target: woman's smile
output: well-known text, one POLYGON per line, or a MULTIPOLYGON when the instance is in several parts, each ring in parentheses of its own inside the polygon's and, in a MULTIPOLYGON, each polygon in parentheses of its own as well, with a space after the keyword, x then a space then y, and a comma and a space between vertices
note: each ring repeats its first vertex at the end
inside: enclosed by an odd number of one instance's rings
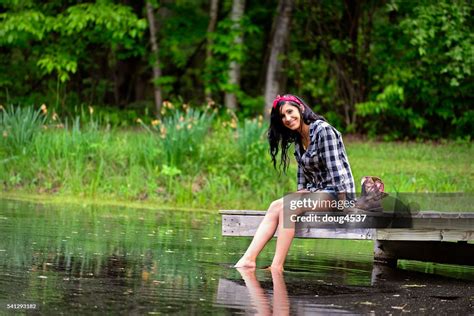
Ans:
POLYGON ((287 122, 288 127, 292 128, 290 127, 294 124, 292 123, 296 123, 296 119, 294 119, 287 122))

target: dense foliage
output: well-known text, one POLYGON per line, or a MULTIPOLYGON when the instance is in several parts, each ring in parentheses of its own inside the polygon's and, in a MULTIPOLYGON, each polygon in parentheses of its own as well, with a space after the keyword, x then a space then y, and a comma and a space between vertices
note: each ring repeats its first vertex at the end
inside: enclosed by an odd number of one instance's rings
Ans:
MULTIPOLYGON (((137 129, 101 128, 101 118, 92 107, 73 120, 53 114, 45 107, 38 109, 26 107, 22 110, 10 107, 0 111, 0 125, 5 129, 0 139, 0 192, 35 194, 52 194, 70 197, 110 199, 117 201, 147 201, 169 206, 217 208, 221 207, 242 208, 266 208, 271 201, 295 190, 296 186, 296 165, 293 160, 286 175, 273 169, 265 137, 266 128, 261 117, 252 119, 240 119, 231 113, 227 115, 216 115, 216 109, 208 108, 203 111, 177 107, 170 103, 164 103, 165 115, 162 119, 145 122, 139 119, 137 129)), ((388 192, 473 192, 473 174, 465 174, 472 164, 473 144, 464 142, 432 145, 428 143, 383 143, 352 141, 346 139, 346 147, 356 181, 365 175, 377 175, 383 178, 388 192)))
MULTIPOLYGON (((60 114, 71 114, 75 108, 93 106, 111 113, 106 120, 115 124, 123 124, 115 112, 125 111, 132 122, 139 114, 153 114, 153 84, 160 85, 165 100, 190 103, 196 107, 208 105, 205 98, 210 96, 218 105, 222 104, 225 90, 236 93, 239 103, 239 116, 254 116, 263 112, 263 90, 271 37, 278 0, 246 1, 245 14, 239 29, 233 28, 229 16, 233 1, 220 0, 217 25, 213 32, 208 32, 209 14, 209 0, 174 0, 150 1, 156 10, 160 62, 163 76, 153 83, 151 67, 153 60, 150 48, 145 6, 143 1, 128 1, 6 0, 0 6, 0 104, 40 105, 44 103, 60 114), (228 70, 231 60, 242 64, 240 86, 228 85, 228 70), (233 39, 239 31, 244 37, 243 45, 234 45, 233 39), (212 52, 212 59, 206 58, 206 51, 212 52)), ((282 58, 285 90, 303 96, 313 108, 342 130, 383 136, 387 139, 454 137, 471 139, 474 120, 472 106, 474 83, 472 72, 474 62, 472 25, 473 5, 468 0, 450 1, 446 0, 400 1, 298 0, 294 9, 287 52, 282 58)))

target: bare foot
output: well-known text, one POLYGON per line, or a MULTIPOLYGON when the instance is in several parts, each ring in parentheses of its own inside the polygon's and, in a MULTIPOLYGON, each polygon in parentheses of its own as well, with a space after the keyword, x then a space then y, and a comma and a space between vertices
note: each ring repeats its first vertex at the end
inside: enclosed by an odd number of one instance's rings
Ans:
POLYGON ((256 281, 255 269, 241 268, 236 268, 236 269, 241 275, 245 282, 246 281, 256 281))
POLYGON ((234 268, 246 268, 255 269, 256 267, 256 262, 245 257, 242 257, 234 266, 234 268))

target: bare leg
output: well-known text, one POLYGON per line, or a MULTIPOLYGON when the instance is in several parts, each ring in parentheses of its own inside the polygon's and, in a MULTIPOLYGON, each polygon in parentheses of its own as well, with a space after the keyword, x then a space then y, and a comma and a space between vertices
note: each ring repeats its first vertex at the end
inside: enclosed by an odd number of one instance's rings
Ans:
POLYGON ((271 270, 273 285, 273 315, 290 315, 290 308, 287 290, 283 275, 284 274, 280 271, 271 270))
POLYGON ((252 305, 257 309, 257 315, 272 315, 270 303, 267 298, 264 291, 261 286, 255 275, 255 270, 237 268, 237 270, 241 275, 249 292, 252 305))
MULTIPOLYGON (((276 251, 271 265, 270 270, 274 271, 283 271, 284 263, 295 234, 295 223, 288 220, 284 228, 284 216, 288 216, 288 214, 284 214, 282 207, 279 217, 279 222, 278 235, 276 247, 276 251)), ((333 198, 328 194, 323 193, 319 193, 318 196, 319 200, 333 200, 333 198)), ((330 209, 328 208, 324 208, 320 207, 313 210, 316 211, 325 211, 330 209)), ((296 211, 297 214, 303 213, 305 211, 296 211)))
POLYGON ((257 230, 251 243, 245 253, 240 260, 236 263, 234 267, 256 268, 256 259, 258 255, 262 250, 266 244, 273 236, 278 226, 280 216, 283 212, 283 199, 280 199, 273 202, 270 206, 263 220, 260 224, 257 230))
MULTIPOLYGON (((259 226, 250 245, 245 253, 240 260, 236 264, 234 267, 256 268, 256 259, 258 255, 262 250, 266 244, 273 236, 278 227, 278 235, 275 255, 270 270, 283 271, 283 266, 288 252, 295 234, 295 223, 288 221, 290 223, 286 223, 288 227, 284 227, 284 222, 285 216, 289 216, 289 213, 285 215, 283 208, 283 199, 280 199, 273 202, 270 206, 263 220, 259 226)), ((319 193, 318 200, 334 200, 329 194, 319 193)), ((321 207, 314 210, 315 211, 325 211, 330 209, 321 207)), ((305 210, 297 210, 293 213, 300 214, 306 211, 305 210)), ((308 192, 299 192, 303 194, 308 192)))

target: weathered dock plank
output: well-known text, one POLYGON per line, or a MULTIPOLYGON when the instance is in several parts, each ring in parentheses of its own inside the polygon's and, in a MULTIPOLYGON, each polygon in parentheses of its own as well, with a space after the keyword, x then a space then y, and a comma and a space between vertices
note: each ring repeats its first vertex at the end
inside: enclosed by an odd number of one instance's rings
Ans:
MULTIPOLYGON (((437 213, 428 211, 405 217, 395 216, 390 214, 372 213, 364 213, 367 217, 364 222, 354 223, 317 223, 313 222, 309 223, 300 222, 296 223, 295 234, 297 238, 321 238, 389 240, 448 241, 467 241, 474 240, 474 213, 437 213)), ((222 210, 222 235, 227 236, 253 236, 265 214, 265 211, 245 210, 222 210)), ((327 212, 313 213, 309 212, 305 214, 317 214, 321 216, 328 214, 335 217, 348 215, 343 212, 327 212)))
POLYGON ((376 229, 373 239, 380 240, 387 240, 410 241, 467 241, 474 240, 474 232, 471 227, 471 230, 460 230, 438 229, 376 229))
MULTIPOLYGON (((398 259, 418 260, 445 263, 474 265, 474 244, 467 243, 474 240, 474 212, 458 213, 444 213, 428 211, 413 214, 397 214, 358 212, 309 212, 305 214, 316 214, 320 216, 327 214, 335 219, 351 214, 367 215, 363 223, 346 223, 342 225, 337 222, 326 223, 320 222, 295 222, 295 237, 302 238, 371 240, 374 240, 374 261, 396 266, 398 259)), ((264 217, 266 211, 244 210, 224 210, 220 212, 222 216, 222 235, 227 236, 253 236, 264 217)))

